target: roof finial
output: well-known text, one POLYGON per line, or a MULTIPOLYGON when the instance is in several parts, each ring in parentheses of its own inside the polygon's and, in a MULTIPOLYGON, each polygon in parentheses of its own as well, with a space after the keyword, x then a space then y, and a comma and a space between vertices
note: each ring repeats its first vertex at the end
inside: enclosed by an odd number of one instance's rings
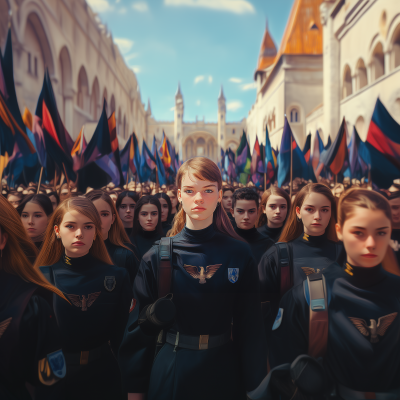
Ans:
POLYGON ((178 88, 176 94, 176 96, 181 95, 182 96, 180 84, 180 81, 178 81, 178 88))
POLYGON ((220 94, 219 95, 218 100, 223 99, 225 100, 225 97, 223 91, 223 85, 221 84, 220 94))

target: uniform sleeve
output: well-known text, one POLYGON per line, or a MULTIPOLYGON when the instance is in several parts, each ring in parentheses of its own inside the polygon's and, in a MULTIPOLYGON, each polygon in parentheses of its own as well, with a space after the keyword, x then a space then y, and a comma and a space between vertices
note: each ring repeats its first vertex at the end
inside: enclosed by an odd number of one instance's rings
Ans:
POLYGON ((122 340, 127 322, 128 321, 129 311, 133 296, 132 290, 128 274, 125 269, 121 269, 122 279, 123 279, 119 303, 118 302, 114 324, 113 334, 110 340, 112 349, 115 355, 118 355, 118 350, 122 340))
POLYGON ((258 266, 258 270, 260 282, 260 296, 262 302, 269 301, 275 301, 279 298, 280 284, 280 275, 278 269, 278 256, 276 246, 272 246, 270 249, 265 252, 260 261, 258 266))
POLYGON ((261 312, 259 290, 259 282, 257 270, 254 260, 250 258, 245 267, 242 276, 239 280, 240 287, 239 292, 235 300, 233 319, 233 342, 239 353, 243 376, 246 390, 250 391, 255 389, 267 374, 267 350, 264 326, 262 321, 261 312))
POLYGON ((271 368, 287 363, 292 363, 299 355, 308 354, 309 310, 308 305, 304 296, 304 291, 303 284, 299 284, 286 293, 282 298, 279 305, 280 312, 277 316, 271 336, 271 342, 269 348, 269 360, 271 368))
POLYGON ((131 284, 133 286, 134 281, 139 268, 139 261, 137 257, 133 251, 127 251, 126 264, 126 268, 128 272, 131 284))
POLYGON ((30 300, 26 308, 22 318, 20 327, 21 337, 20 344, 21 357, 25 362, 21 364, 21 369, 25 369, 26 380, 35 387, 40 384, 38 376, 38 365, 39 361, 48 355, 62 348, 61 335, 52 309, 46 300, 42 296, 34 295, 30 300))

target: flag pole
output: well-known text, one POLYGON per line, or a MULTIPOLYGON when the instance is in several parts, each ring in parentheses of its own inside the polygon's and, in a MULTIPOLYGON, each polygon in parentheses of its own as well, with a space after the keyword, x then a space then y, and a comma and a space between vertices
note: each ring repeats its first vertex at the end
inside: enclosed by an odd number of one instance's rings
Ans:
POLYGON ((266 191, 266 168, 267 166, 265 164, 266 153, 266 149, 264 145, 263 154, 264 152, 263 156, 264 172, 264 191, 266 191))
POLYGON ((126 181, 126 190, 128 190, 128 186, 129 176, 129 164, 128 166, 127 174, 126 181))
POLYGON ((41 183, 43 170, 43 166, 42 166, 40 171, 39 184, 38 182, 37 194, 39 194, 40 187, 41 183))
POLYGON ((371 168, 369 168, 368 173, 368 187, 372 189, 372 185, 371 174, 371 168))
MULTIPOLYGON (((66 172, 66 169, 64 163, 62 163, 65 175, 67 181, 68 189, 68 195, 70 195, 70 181, 68 176, 66 172)), ((61 194, 61 189, 60 192, 61 194)))
POLYGON ((290 198, 292 198, 293 186, 293 133, 291 136, 290 153, 290 198))

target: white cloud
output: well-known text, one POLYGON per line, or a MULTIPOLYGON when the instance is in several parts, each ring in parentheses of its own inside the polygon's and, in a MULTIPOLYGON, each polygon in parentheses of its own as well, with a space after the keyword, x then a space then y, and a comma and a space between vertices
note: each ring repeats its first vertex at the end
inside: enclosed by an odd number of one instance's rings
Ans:
POLYGON ((256 82, 252 82, 254 83, 246 84, 242 85, 241 88, 244 91, 255 89, 257 88, 257 84, 256 82))
POLYGON ((117 45, 122 53, 123 54, 129 52, 134 44, 135 43, 131 40, 126 38, 114 38, 114 41, 117 45))
POLYGON ((205 8, 214 10, 231 12, 236 14, 255 13, 255 8, 249 1, 245 0, 164 0, 164 4, 167 6, 185 6, 190 7, 205 8))
POLYGON ((230 82, 237 83, 241 83, 242 81, 242 79, 233 77, 229 79, 230 82))
POLYGON ((135 74, 140 74, 138 73, 142 72, 142 68, 139 66, 131 66, 130 68, 132 69, 135 74))
POLYGON ((243 103, 240 101, 232 101, 227 103, 227 110, 232 111, 234 112, 243 107, 243 103))
POLYGON ((133 9, 139 12, 145 12, 149 11, 149 8, 147 3, 143 1, 140 1, 133 3, 132 6, 133 9))
POLYGON ((113 10, 113 6, 106 0, 87 0, 88 3, 95 13, 96 12, 101 13, 113 10))
POLYGON ((120 3, 121 0, 116 0, 116 4, 120 3))
POLYGON ((120 14, 126 14, 127 12, 127 11, 126 7, 123 7, 119 9, 118 12, 120 14))
POLYGON ((138 53, 132 53, 128 55, 127 55, 124 57, 126 61, 129 61, 137 57, 138 57, 138 53))
POLYGON ((211 76, 208 77, 208 82, 211 84, 213 81, 213 77, 211 76))
POLYGON ((196 84, 204 80, 205 77, 202 75, 200 76, 195 77, 194 82, 194 84, 196 84))
POLYGON ((175 111, 175 107, 172 107, 171 109, 170 107, 170 111, 175 111))
POLYGON ((196 103, 197 106, 200 106, 201 105, 201 101, 199 100, 197 100, 196 103))

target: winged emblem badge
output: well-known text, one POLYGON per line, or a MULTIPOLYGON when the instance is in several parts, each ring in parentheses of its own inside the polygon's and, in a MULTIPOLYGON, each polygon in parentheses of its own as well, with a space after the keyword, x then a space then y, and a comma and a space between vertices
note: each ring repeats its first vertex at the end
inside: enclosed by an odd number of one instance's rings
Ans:
POLYGON ((199 267, 187 265, 184 265, 185 270, 190 274, 193 278, 198 279, 200 284, 204 284, 206 283, 206 279, 208 279, 212 278, 214 274, 215 274, 222 264, 215 264, 217 265, 213 265, 207 266, 204 270, 204 267, 199 267), (197 269, 200 268, 200 271, 197 269))
POLYGON ((0 323, 0 339, 4 333, 11 322, 12 321, 12 317, 9 318, 1 322, 0 323))
POLYGON ((81 300, 80 295, 71 294, 67 294, 67 295, 70 300, 72 304, 78 307, 83 311, 87 311, 88 307, 90 307, 95 301, 99 296, 102 292, 95 292, 97 293, 92 293, 87 296, 83 295, 81 300))
POLYGON ((375 343, 379 342, 379 336, 384 336, 387 330, 393 322, 396 317, 398 313, 396 312, 382 317, 378 319, 378 323, 375 319, 370 319, 370 323, 369 327, 365 320, 358 318, 349 317, 349 318, 362 335, 366 336, 366 337, 370 336, 371 343, 375 343))
POLYGON ((321 270, 320 269, 316 269, 309 267, 301 267, 302 270, 307 276, 310 275, 321 272, 321 270))

